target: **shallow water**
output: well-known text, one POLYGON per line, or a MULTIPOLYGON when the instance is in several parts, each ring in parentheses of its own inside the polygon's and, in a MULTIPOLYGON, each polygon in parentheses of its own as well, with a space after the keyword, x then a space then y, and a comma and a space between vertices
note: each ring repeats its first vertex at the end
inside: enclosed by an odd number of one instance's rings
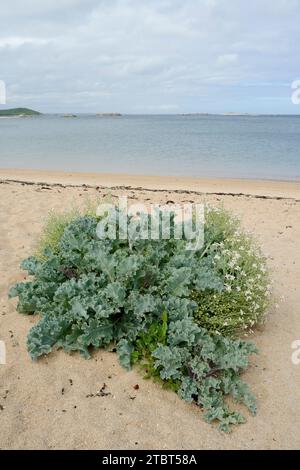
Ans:
POLYGON ((59 115, 43 115, 38 117, 14 119, 0 119, 0 168, 20 168, 94 172, 134 173, 158 175, 275 179, 300 180, 300 116, 214 116, 210 115, 190 116, 169 116, 163 115, 149 116, 98 117, 90 115, 80 115, 76 118, 64 118, 59 115))

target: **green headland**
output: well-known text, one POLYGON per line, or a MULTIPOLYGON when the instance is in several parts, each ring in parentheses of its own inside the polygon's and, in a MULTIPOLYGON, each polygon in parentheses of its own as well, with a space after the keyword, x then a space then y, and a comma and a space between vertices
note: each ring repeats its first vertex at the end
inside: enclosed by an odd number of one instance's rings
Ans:
POLYGON ((34 110, 27 108, 13 108, 11 109, 6 109, 0 110, 0 116, 30 116, 38 115, 42 114, 34 110))

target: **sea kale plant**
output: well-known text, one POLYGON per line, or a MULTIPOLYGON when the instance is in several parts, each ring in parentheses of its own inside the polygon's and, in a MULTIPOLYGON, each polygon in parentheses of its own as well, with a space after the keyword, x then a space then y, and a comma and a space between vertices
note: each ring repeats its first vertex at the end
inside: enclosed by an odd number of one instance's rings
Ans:
POLYGON ((51 352, 53 346, 68 351, 79 351, 84 357, 89 358, 93 348, 106 348, 115 344, 122 366, 129 368, 138 363, 145 371, 147 377, 152 377, 174 390, 186 401, 196 403, 204 412, 204 417, 210 422, 218 420, 222 430, 228 431, 231 424, 244 422, 244 417, 238 412, 230 409, 225 398, 228 394, 234 401, 242 403, 255 415, 256 409, 255 398, 241 378, 241 372, 247 368, 250 354, 257 351, 253 344, 237 338, 241 330, 243 333, 263 319, 268 303, 267 275, 265 261, 249 237, 242 233, 236 221, 224 209, 205 209, 205 244, 200 250, 187 250, 188 240, 174 238, 153 240, 140 238, 122 239, 98 238, 96 229, 99 219, 95 214, 75 215, 65 223, 58 217, 58 229, 52 221, 42 240, 43 251, 23 261, 21 267, 29 272, 31 280, 17 284, 10 289, 10 297, 19 296, 18 311, 25 314, 38 314, 40 319, 28 334, 28 351, 33 359, 51 352), (51 242, 47 244, 47 235, 51 242))

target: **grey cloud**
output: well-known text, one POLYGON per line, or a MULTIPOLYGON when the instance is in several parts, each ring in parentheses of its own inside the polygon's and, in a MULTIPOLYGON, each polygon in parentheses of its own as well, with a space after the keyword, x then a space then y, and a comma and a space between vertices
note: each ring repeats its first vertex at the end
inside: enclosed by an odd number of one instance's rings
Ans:
POLYGON ((124 112, 174 112, 203 111, 218 112, 227 111, 228 104, 236 111, 274 112, 274 106, 280 112, 300 112, 290 103, 288 86, 283 85, 299 78, 298 51, 300 8, 300 0, 254 0, 250 3, 243 0, 120 0, 62 0, 58 2, 31 0, 13 0, 0 7, 0 78, 7 83, 9 105, 33 105, 44 111, 96 111, 110 108, 124 112), (288 98, 273 101, 267 97, 278 96, 284 98, 286 92, 288 98))

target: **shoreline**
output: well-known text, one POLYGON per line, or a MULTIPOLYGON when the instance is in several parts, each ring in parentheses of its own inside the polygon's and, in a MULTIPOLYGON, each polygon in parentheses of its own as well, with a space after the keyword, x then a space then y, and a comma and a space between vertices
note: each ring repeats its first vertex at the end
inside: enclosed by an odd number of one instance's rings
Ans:
POLYGON ((84 187, 107 189, 141 189, 147 191, 171 191, 180 193, 243 196, 272 199, 292 199, 300 202, 300 181, 237 179, 217 178, 213 179, 205 178, 182 177, 166 176, 155 176, 126 174, 69 172, 25 169, 4 169, 0 168, 0 183, 16 183, 32 185, 42 185, 70 187, 84 187))

